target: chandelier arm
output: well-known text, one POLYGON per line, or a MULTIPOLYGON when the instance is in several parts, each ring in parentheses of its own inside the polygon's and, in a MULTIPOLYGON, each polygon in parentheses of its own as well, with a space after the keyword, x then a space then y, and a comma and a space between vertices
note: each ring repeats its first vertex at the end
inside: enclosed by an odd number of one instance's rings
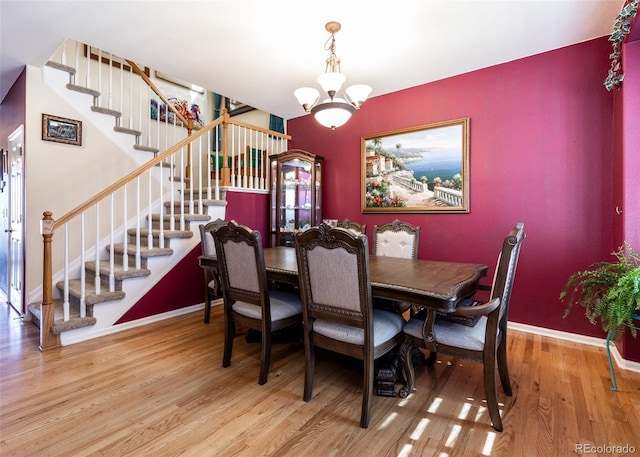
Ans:
POLYGON ((331 34, 325 43, 324 49, 331 53, 326 60, 325 73, 318 76, 318 81, 329 98, 324 100, 319 96, 312 101, 311 93, 318 92, 311 88, 305 88, 297 89, 294 94, 306 112, 310 112, 321 125, 334 129, 343 125, 358 108, 359 110, 371 91, 371 87, 359 84, 349 87, 342 91, 344 98, 336 97, 346 79, 341 72, 339 59, 336 54, 335 33, 339 31, 342 26, 337 22, 332 21, 325 24, 325 29, 331 34))

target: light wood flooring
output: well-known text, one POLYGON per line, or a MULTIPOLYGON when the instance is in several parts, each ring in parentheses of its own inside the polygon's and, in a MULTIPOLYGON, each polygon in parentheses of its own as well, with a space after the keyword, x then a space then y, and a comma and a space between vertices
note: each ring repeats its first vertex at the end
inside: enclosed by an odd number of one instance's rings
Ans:
MULTIPOLYGON (((221 368, 223 333, 221 307, 214 307, 210 325, 203 324, 201 311, 41 354, 38 350, 38 331, 31 323, 23 323, 13 311, 3 308, 0 313, 0 455, 4 457, 38 456, 289 456, 293 457, 320 456, 576 456, 576 446, 632 446, 640 455, 640 374, 617 370, 619 392, 612 392, 605 350, 513 331, 509 335, 509 359, 514 395, 510 398, 500 393, 505 431, 497 434, 491 427, 483 401, 482 366, 442 356, 433 368, 418 367, 416 389, 407 399, 374 396, 370 428, 359 428, 361 397, 360 363, 325 353, 318 357, 313 397, 307 404, 302 400, 303 378, 303 349, 297 342, 275 344, 268 384, 258 386, 259 344, 237 337, 230 368, 221 368)), ((598 455, 614 455, 609 447, 598 455)))

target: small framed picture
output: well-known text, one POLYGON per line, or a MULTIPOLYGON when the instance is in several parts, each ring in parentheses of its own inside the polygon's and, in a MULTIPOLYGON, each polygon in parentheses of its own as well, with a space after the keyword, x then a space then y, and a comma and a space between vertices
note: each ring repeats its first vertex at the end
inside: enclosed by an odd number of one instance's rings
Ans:
POLYGON ((42 114, 42 140, 50 141, 81 146, 82 144, 82 122, 80 121, 47 114, 42 114))

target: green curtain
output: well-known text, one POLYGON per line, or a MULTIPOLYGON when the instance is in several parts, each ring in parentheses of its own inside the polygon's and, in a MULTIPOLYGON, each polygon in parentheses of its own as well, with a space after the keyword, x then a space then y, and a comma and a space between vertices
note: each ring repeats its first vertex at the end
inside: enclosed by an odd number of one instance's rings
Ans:
POLYGON ((284 119, 280 117, 270 114, 269 123, 269 130, 275 131, 283 134, 285 133, 284 128, 284 119))
MULTIPOLYGON (((221 116, 222 108, 222 95, 217 93, 213 93, 213 121, 221 116)), ((222 130, 221 126, 216 126, 216 133, 212 141, 212 151, 222 151, 222 130)))

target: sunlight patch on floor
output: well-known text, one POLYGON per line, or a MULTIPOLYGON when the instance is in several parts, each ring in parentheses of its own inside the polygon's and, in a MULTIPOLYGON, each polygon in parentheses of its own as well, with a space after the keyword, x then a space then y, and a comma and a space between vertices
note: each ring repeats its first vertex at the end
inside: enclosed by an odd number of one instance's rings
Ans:
POLYGON ((409 444, 405 444, 401 450, 397 457, 405 457, 409 456, 413 447, 413 446, 409 444))
POLYGON ((458 419, 464 420, 466 419, 468 415, 472 405, 469 403, 465 402, 462 406, 461 410, 458 416, 458 419))
POLYGON ((484 414, 486 410, 486 407, 482 406, 481 405, 478 409, 477 414, 476 412, 475 422, 479 422, 484 414))
POLYGON ((430 420, 426 418, 422 418, 419 422, 415 429, 412 433, 410 437, 411 439, 415 441, 419 440, 422 435, 422 434, 427 427, 430 421, 430 420))
POLYGON ((462 427, 459 425, 454 425, 445 444, 446 447, 453 447, 460 433, 462 427))
POLYGON ((496 437, 496 433, 494 432, 488 432, 487 434, 487 438, 485 441, 485 443, 482 451, 482 455, 490 456, 492 451, 493 445, 496 437))
POLYGON ((389 414, 381 424, 379 428, 382 429, 383 429, 389 426, 395 420, 399 413, 393 412, 389 414))
POLYGON ((438 409, 443 400, 442 398, 438 397, 436 397, 433 401, 429 407, 427 411, 430 413, 435 413, 438 409))

